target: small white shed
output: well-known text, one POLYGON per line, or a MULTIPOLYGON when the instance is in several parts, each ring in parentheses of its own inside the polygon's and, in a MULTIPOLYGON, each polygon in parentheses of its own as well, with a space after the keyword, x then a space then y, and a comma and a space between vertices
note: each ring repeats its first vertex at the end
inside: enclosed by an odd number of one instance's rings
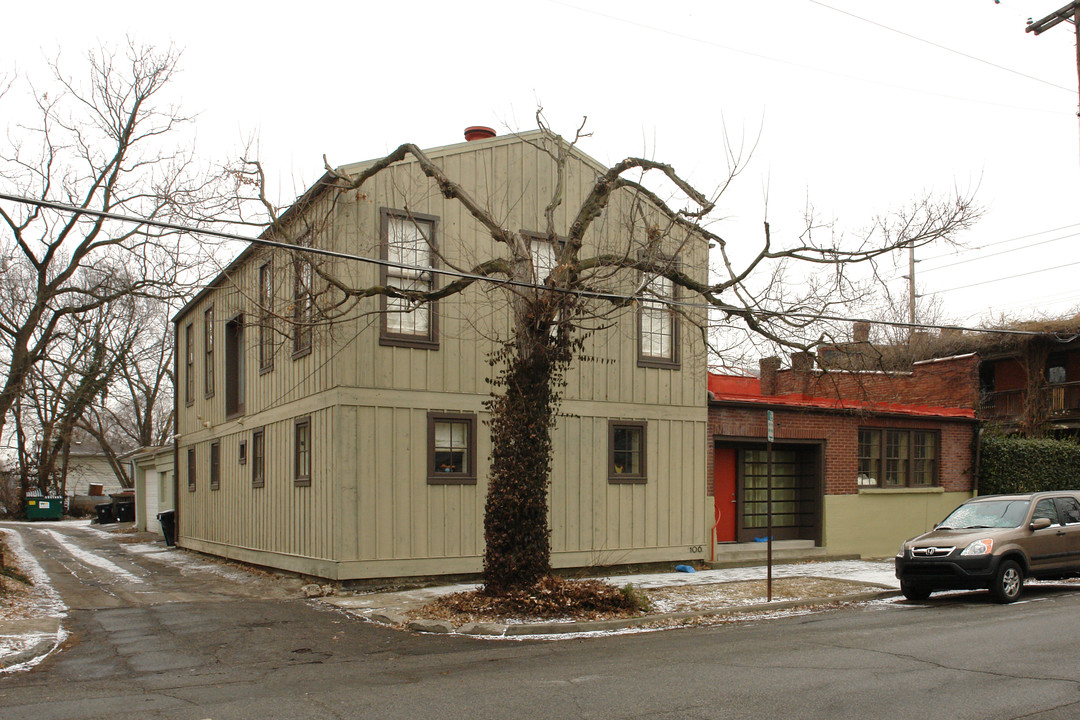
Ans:
POLYGON ((157 520, 157 513, 175 509, 174 488, 173 476, 174 472, 174 450, 172 446, 143 448, 131 454, 129 458, 132 464, 132 472, 136 497, 136 513, 135 526, 139 531, 160 532, 160 526, 157 520))

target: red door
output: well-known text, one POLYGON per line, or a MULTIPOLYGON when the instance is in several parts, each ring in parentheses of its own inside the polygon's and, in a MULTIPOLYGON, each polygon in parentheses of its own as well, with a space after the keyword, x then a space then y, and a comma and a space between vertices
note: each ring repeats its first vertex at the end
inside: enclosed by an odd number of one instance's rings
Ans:
POLYGON ((736 538, 736 467, 737 453, 734 448, 716 448, 714 456, 714 494, 715 508, 714 517, 716 542, 734 542, 736 538))

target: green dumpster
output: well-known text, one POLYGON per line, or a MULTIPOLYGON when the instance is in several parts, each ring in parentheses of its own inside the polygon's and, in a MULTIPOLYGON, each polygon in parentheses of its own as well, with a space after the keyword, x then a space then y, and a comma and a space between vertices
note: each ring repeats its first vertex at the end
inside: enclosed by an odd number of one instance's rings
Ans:
POLYGON ((26 515, 29 520, 61 520, 63 515, 64 498, 56 496, 47 496, 43 497, 26 497, 26 515))

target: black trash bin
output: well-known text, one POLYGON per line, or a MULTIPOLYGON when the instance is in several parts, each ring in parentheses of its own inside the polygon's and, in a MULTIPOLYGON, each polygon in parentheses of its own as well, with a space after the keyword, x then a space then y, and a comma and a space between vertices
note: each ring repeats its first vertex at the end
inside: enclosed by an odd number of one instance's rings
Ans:
POLYGON ((168 510, 157 514, 157 515, 165 541, 167 546, 174 546, 175 542, 175 510, 168 510))
POLYGON ((134 522, 135 518, 135 505, 133 501, 129 502, 119 501, 113 504, 116 506, 114 511, 118 522, 134 522))
POLYGON ((109 524, 117 522, 113 509, 112 503, 103 503, 94 506, 97 514, 98 524, 109 524))

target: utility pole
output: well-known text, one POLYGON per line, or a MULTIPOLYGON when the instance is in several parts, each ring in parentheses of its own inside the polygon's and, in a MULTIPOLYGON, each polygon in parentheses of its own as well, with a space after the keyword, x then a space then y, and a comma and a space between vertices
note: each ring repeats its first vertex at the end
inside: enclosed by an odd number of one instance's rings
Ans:
MULTIPOLYGON (((1073 23, 1076 32, 1077 42, 1076 51, 1078 82, 1080 84, 1080 0, 1074 1, 1054 12, 1036 21, 1029 21, 1026 31, 1038 35, 1064 21, 1073 23)), ((1080 110, 1078 110, 1078 117, 1080 117, 1080 110)))
POLYGON ((908 274, 901 277, 907 280, 909 293, 908 302, 908 321, 912 327, 909 330, 909 339, 915 331, 914 326, 916 322, 916 303, 917 297, 915 283, 915 265, 916 261, 914 244, 909 245, 908 274))
POLYGON ((915 277, 915 249, 914 244, 909 246, 909 272, 908 276, 909 286, 909 321, 913 327, 916 322, 916 300, 915 277))

